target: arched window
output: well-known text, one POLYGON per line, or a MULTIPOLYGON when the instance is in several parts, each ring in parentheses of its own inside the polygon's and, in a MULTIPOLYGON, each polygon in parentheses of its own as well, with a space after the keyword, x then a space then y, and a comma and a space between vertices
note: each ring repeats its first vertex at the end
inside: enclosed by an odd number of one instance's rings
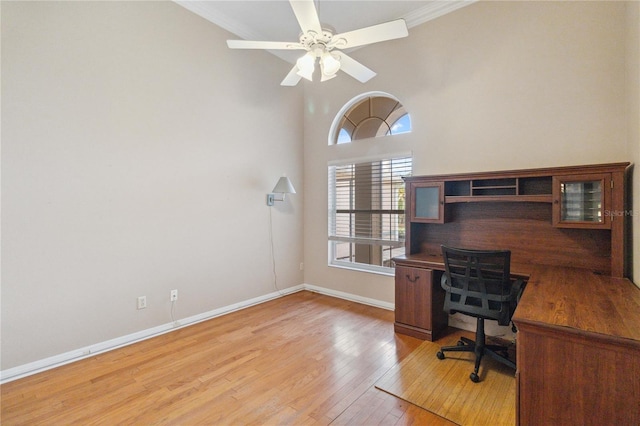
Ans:
POLYGON ((334 122, 330 136, 329 145, 353 142, 351 141, 411 132, 411 119, 404 107, 399 101, 390 95, 378 93, 364 95, 353 100, 344 107, 334 122))
MULTIPOLYGON (((405 191, 403 178, 411 175, 412 167, 411 153, 399 153, 392 142, 381 148, 384 152, 375 158, 344 158, 328 163, 329 223, 328 237, 330 265, 365 271, 392 274, 395 269, 391 258, 404 254, 405 225, 404 221, 405 191)), ((334 120, 329 137, 329 145, 349 143, 353 141, 411 132, 410 116, 398 100, 390 95, 379 93, 369 93, 354 99, 342 108, 334 120)))

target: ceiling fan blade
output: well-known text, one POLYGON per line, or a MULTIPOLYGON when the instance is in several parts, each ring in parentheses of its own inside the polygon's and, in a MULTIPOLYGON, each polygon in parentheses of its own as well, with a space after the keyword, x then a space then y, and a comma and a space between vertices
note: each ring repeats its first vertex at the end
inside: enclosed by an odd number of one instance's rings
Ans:
POLYGON ((302 77, 296 73, 299 71, 297 66, 294 66, 281 83, 282 86, 296 86, 301 79, 302 77))
POLYGON ((334 35, 331 43, 332 47, 336 47, 342 49, 349 48, 390 40, 408 36, 408 30, 404 19, 398 19, 393 21, 388 22, 344 33, 334 35))
POLYGON ((305 34, 309 31, 313 31, 318 34, 322 34, 322 29, 314 2, 314 0, 290 0, 290 3, 297 20, 302 30, 305 34))
POLYGON ((227 40, 227 44, 229 48, 236 49, 259 49, 282 50, 280 49, 289 50, 305 50, 304 46, 297 42, 280 42, 260 41, 238 40, 227 40))
POLYGON ((342 52, 337 52, 333 51, 339 58, 341 65, 339 69, 350 75, 362 83, 365 83, 377 74, 373 71, 342 52))

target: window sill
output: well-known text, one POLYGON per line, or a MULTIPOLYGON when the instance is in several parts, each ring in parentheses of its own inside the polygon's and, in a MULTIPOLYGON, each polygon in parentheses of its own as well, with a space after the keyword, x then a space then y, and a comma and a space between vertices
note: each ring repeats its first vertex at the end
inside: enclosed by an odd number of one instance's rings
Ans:
POLYGON ((359 264, 356 267, 354 264, 345 262, 334 262, 327 265, 331 267, 366 273, 372 273, 378 275, 391 276, 391 277, 395 276, 395 268, 391 268, 381 267, 370 265, 359 264))

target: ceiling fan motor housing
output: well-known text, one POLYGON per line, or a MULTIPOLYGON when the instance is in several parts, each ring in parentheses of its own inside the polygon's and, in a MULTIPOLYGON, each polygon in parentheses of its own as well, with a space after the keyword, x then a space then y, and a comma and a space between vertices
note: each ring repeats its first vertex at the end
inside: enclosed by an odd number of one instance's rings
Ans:
POLYGON ((336 47, 341 38, 333 42, 333 36, 335 31, 332 27, 326 26, 322 28, 322 32, 319 34, 314 31, 308 31, 300 35, 299 40, 300 43, 306 50, 315 52, 317 57, 325 50, 329 51, 336 47))

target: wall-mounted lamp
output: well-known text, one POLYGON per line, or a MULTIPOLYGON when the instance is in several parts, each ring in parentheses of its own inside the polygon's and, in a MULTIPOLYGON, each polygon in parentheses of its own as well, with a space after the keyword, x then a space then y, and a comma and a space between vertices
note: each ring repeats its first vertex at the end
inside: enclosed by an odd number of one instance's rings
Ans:
POLYGON ((291 182, 288 177, 282 176, 279 180, 274 188, 271 193, 267 194, 267 206, 273 206, 275 201, 284 201, 285 197, 287 193, 295 194, 296 192, 291 182))

